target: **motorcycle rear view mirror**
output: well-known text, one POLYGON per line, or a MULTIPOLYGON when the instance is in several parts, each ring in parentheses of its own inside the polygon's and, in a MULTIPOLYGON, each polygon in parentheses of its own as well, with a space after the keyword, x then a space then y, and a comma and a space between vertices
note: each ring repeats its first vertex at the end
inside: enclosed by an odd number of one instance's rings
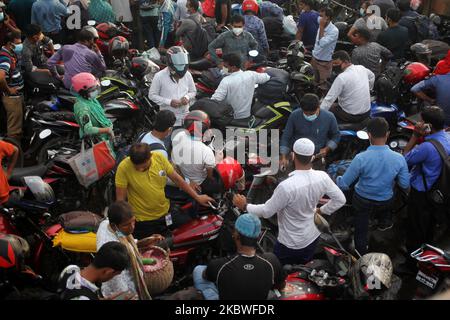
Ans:
POLYGON ((111 85, 111 81, 109 80, 102 80, 101 82, 101 86, 103 87, 107 87, 111 85))
POLYGON ((369 140, 369 137, 367 132, 362 130, 358 131, 357 130, 357 134, 356 132, 358 138, 362 140, 369 140))
POLYGON ((54 44, 53 47, 55 51, 56 51, 60 50, 62 46, 60 45, 62 44, 54 44))
POLYGON ((94 20, 88 20, 87 23, 89 26, 95 26, 96 25, 96 21, 94 20))
POLYGON ((42 140, 46 139, 48 137, 52 134, 52 131, 50 129, 46 129, 42 131, 39 134, 39 138, 42 140))

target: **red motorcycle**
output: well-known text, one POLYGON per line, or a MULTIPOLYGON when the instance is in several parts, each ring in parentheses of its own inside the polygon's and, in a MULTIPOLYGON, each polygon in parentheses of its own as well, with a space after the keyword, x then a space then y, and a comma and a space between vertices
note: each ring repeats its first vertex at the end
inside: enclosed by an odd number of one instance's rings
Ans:
POLYGON ((109 57, 109 44, 111 40, 115 37, 120 36, 126 38, 130 42, 132 34, 132 30, 127 27, 122 23, 117 25, 112 23, 100 23, 95 27, 98 33, 99 37, 96 41, 96 43, 101 52, 104 57, 109 57))
POLYGON ((419 249, 411 253, 411 257, 418 261, 417 265, 419 269, 416 278, 419 283, 415 296, 416 299, 421 299, 430 297, 432 295, 440 293, 450 288, 450 254, 439 248, 424 243, 419 249))

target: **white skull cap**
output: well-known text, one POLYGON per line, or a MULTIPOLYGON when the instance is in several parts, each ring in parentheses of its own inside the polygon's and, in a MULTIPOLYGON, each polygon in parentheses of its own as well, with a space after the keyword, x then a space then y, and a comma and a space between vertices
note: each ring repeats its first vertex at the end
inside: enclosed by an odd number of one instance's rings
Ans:
POLYGON ((315 147, 314 143, 310 140, 306 138, 300 138, 294 143, 293 150, 296 154, 304 156, 312 156, 314 155, 315 147))

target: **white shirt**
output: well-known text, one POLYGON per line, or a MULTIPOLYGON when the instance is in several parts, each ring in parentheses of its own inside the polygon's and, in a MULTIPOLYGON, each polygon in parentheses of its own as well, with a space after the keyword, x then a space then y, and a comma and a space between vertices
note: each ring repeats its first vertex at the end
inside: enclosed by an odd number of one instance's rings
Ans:
POLYGON ((176 3, 177 7, 175 13, 174 19, 177 21, 181 20, 182 19, 186 19, 189 15, 186 8, 187 0, 178 0, 176 3))
MULTIPOLYGON (((158 138, 154 136, 151 132, 149 132, 142 138, 141 142, 149 145, 158 143, 159 144, 163 144, 161 145, 165 146, 164 142, 158 138)), ((167 160, 168 158, 168 154, 166 150, 164 149, 159 149, 151 152, 158 152, 163 155, 167 160)))
POLYGON ((285 246, 295 250, 304 248, 311 244, 320 236, 320 232, 317 228, 314 222, 314 218, 315 210, 320 199, 326 194, 330 199, 328 203, 321 207, 321 212, 328 215, 336 211, 344 205, 346 201, 344 194, 331 179, 326 172, 313 170, 296 170, 289 175, 289 178, 280 183, 275 190, 273 196, 264 204, 257 205, 247 204, 247 211, 260 217, 269 218, 278 212, 278 224, 279 230, 278 241, 285 246))
POLYGON ((234 119, 244 119, 251 116, 251 108, 256 84, 262 84, 270 80, 270 76, 265 73, 259 73, 252 71, 244 71, 240 70, 223 78, 211 99, 218 101, 224 101, 232 106, 234 111, 234 119))
POLYGON ((123 17, 123 22, 132 22, 133 20, 129 0, 110 0, 113 10, 116 15, 116 19, 119 21, 120 17, 123 17))
POLYGON ((196 140, 185 132, 179 132, 173 139, 172 160, 174 164, 178 166, 184 177, 200 185, 207 177, 207 168, 214 168, 216 164, 214 152, 201 141, 196 140))
MULTIPOLYGON (((137 293, 132 274, 131 270, 129 268, 124 270, 118 275, 108 281, 103 283, 101 288, 102 294, 106 297, 120 292, 129 291, 133 293, 137 293)), ((109 224, 109 220, 105 219, 100 225, 97 232, 96 238, 97 252, 106 242, 120 242, 118 236, 110 231, 108 228, 109 224)))
POLYGON ((335 79, 329 91, 323 100, 320 107, 322 109, 329 110, 333 103, 338 99, 339 106, 346 112, 353 115, 359 115, 368 112, 371 107, 370 91, 373 87, 375 79, 375 76, 373 72, 361 65, 350 65, 335 79))
POLYGON ((181 126, 184 118, 188 112, 189 106, 193 104, 197 92, 194 81, 191 74, 187 72, 184 77, 178 80, 178 82, 174 81, 170 75, 169 68, 167 67, 155 75, 152 82, 149 92, 149 99, 160 105, 160 110, 169 110, 175 113, 176 119, 175 126, 181 126), (189 101, 189 104, 176 108, 171 107, 170 104, 173 99, 179 100, 185 96, 189 101))

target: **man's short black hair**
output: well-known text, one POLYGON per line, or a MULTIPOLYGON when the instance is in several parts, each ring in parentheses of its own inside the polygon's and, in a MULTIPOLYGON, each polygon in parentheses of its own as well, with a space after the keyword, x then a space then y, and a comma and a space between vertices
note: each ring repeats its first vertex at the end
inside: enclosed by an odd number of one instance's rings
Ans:
POLYGON ((324 12, 326 16, 330 18, 331 20, 333 17, 333 12, 331 8, 327 7, 322 7, 319 12, 324 12))
POLYGON ((256 248, 257 246, 257 238, 251 238, 243 235, 238 232, 239 236, 239 238, 241 245, 256 248))
POLYGON ((304 4, 310 7, 310 8, 314 8, 313 7, 315 3, 315 1, 313 0, 300 0, 299 2, 304 4))
POLYGON ((226 54, 222 57, 223 61, 227 63, 231 66, 241 68, 242 62, 240 55, 235 53, 228 53, 230 54, 226 54))
POLYGON ((423 109, 421 113, 422 118, 425 124, 426 123, 431 124, 432 128, 436 131, 440 131, 440 130, 444 129, 445 123, 445 119, 446 119, 444 111, 438 106, 428 106, 423 109))
POLYGON ((303 96, 300 101, 300 106, 303 111, 310 112, 315 111, 319 108, 320 104, 320 102, 319 98, 316 94, 308 93, 303 96))
POLYGON ((295 157, 300 163, 300 164, 305 165, 309 164, 310 162, 311 164, 312 158, 314 156, 307 156, 301 155, 294 153, 295 157))
POLYGON ((245 24, 245 19, 242 15, 238 14, 236 14, 231 17, 231 24, 237 23, 241 23, 245 24))
POLYGON ((188 0, 189 4, 192 6, 195 11, 198 11, 199 9, 199 1, 197 0, 188 0))
POLYGON ((356 31, 355 33, 367 41, 369 41, 371 37, 370 31, 369 30, 365 28, 360 28, 362 29, 356 29, 356 31))
POLYGON ((162 110, 157 113, 157 114, 155 118, 153 129, 156 131, 160 132, 164 132, 168 129, 174 126, 174 125, 176 121, 176 117, 175 115, 172 111, 168 110, 162 110))
POLYGON ((95 38, 93 33, 88 30, 84 29, 83 29, 79 32, 78 37, 79 42, 84 42, 93 41, 94 39, 95 38))
POLYGON ((384 118, 380 117, 375 117, 371 119, 370 119, 367 125, 367 129, 368 133, 370 133, 373 138, 381 138, 386 137, 386 135, 389 130, 389 125, 387 121, 384 118))
POLYGON ((405 12, 411 9, 410 2, 410 0, 400 0, 397 2, 397 6, 401 12, 405 12))
POLYGON ((145 143, 136 143, 131 146, 129 154, 131 162, 135 165, 140 165, 147 162, 150 159, 151 155, 151 150, 149 145, 145 143))
POLYGON ((395 23, 398 23, 400 20, 402 16, 400 10, 399 10, 395 8, 392 8, 388 9, 386 14, 387 18, 388 18, 395 23))
POLYGON ((126 201, 118 201, 111 204, 108 209, 108 214, 107 212, 109 222, 117 226, 118 225, 132 218, 133 217, 133 213, 132 208, 126 201))
POLYGON ((93 266, 98 269, 105 268, 111 268, 116 271, 122 271, 126 269, 130 266, 130 259, 126 247, 120 242, 113 241, 106 243, 100 248, 96 254, 92 263, 93 266))
POLYGON ((24 32, 26 37, 30 38, 41 33, 42 31, 41 27, 39 25, 35 24, 30 24, 25 27, 24 32))
POLYGON ((4 43, 8 43, 9 42, 14 43, 16 39, 21 39, 21 32, 15 31, 11 31, 13 32, 9 32, 5 35, 4 42, 4 43))
POLYGON ((332 57, 333 60, 340 60, 344 62, 350 62, 351 60, 350 56, 346 51, 340 50, 335 52, 332 57))

